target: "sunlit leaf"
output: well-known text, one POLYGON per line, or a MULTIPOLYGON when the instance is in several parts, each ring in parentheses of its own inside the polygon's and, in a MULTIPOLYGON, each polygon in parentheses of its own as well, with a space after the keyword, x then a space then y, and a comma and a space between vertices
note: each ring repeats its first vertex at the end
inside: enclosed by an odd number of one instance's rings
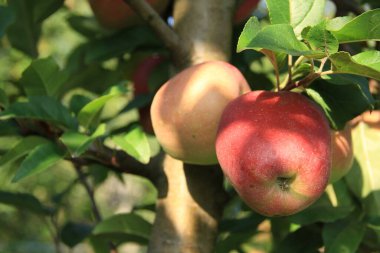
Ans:
POLYGON ((374 9, 366 12, 352 19, 348 17, 341 17, 330 20, 328 23, 327 29, 333 33, 340 43, 345 43, 361 41, 372 40, 380 40, 380 9, 374 9))
POLYGON ((272 24, 289 24, 293 27, 296 34, 299 35, 304 28, 308 26, 312 26, 318 24, 323 18, 324 11, 325 5, 326 0, 266 0, 269 12, 270 20, 272 24))
POLYGON ((139 126, 135 126, 124 135, 113 136, 112 139, 115 143, 127 153, 139 161, 145 164, 149 163, 150 157, 150 146, 147 138, 143 130, 139 126))

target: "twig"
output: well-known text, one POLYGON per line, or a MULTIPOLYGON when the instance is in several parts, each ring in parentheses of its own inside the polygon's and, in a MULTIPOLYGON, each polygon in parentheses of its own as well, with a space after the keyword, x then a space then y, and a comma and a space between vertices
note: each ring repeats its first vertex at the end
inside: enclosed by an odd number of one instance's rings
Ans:
POLYGON ((130 6, 142 19, 150 25, 150 26, 160 38, 168 49, 173 53, 175 53, 178 57, 183 59, 182 60, 188 56, 188 51, 183 45, 179 36, 161 17, 145 0, 124 0, 124 2, 130 6))
MULTIPOLYGON (((102 221, 102 217, 98 207, 95 200, 94 193, 94 192, 87 180, 85 174, 82 172, 81 167, 80 165, 74 163, 75 168, 78 175, 78 177, 80 181, 85 188, 88 195, 90 199, 91 204, 93 213, 95 217, 97 223, 99 223, 102 221)), ((117 253, 117 247, 111 242, 109 242, 110 252, 111 253, 117 253)))

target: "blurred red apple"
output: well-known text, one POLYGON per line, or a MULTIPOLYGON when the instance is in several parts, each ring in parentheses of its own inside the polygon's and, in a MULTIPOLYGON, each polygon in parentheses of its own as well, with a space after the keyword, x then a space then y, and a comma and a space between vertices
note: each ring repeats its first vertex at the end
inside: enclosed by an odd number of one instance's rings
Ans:
MULTIPOLYGON (((153 71, 163 62, 164 62, 166 58, 160 55, 151 55, 140 62, 137 66, 133 74, 132 79, 134 86, 134 96, 148 96, 155 91, 149 89, 149 79, 152 75, 153 71)), ((138 109, 139 113, 139 119, 140 123, 144 130, 148 133, 153 134, 153 129, 151 121, 150 110, 150 103, 149 105, 142 107, 138 109)))
POLYGON ((329 181, 330 183, 334 183, 346 175, 352 166, 353 162, 353 149, 352 144, 351 127, 348 123, 343 130, 339 131, 331 131, 332 155, 332 160, 331 173, 329 181))
POLYGON ((226 105, 231 101, 240 95, 249 91, 250 89, 245 79, 238 69, 226 62, 218 61, 212 61, 193 66, 186 69, 175 76, 162 86, 156 94, 151 107, 151 114, 154 132, 163 149, 170 155, 175 158, 191 164, 198 164, 202 165, 211 164, 216 164, 217 160, 215 150, 215 142, 216 134, 221 114, 226 105))
POLYGON ((329 179, 331 163, 331 141, 329 124, 321 110, 305 97, 297 93, 287 92, 254 91, 239 97, 230 103, 225 109, 222 115, 216 141, 216 151, 219 162, 225 174, 243 200, 254 210, 261 214, 268 216, 279 216, 290 215, 303 210, 319 198, 324 191, 329 179))
MULTIPOLYGON (((140 17, 122 0, 89 0, 90 5, 93 11, 96 18, 100 24, 106 28, 116 30, 135 25, 141 22, 140 17)), ((165 11, 169 3, 169 0, 146 0, 153 8, 161 14, 165 11)))
POLYGON ((238 6, 235 12, 234 18, 234 22, 235 24, 239 24, 245 21, 250 17, 252 13, 256 8, 260 0, 243 0, 238 3, 238 6))

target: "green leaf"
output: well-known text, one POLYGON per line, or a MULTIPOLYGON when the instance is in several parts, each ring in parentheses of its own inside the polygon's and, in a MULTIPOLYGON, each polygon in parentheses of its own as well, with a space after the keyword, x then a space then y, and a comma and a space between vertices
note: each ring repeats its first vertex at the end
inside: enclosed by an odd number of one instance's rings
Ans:
POLYGON ((150 157, 150 146, 147 138, 142 128, 138 126, 135 126, 124 135, 113 136, 112 139, 122 150, 133 157, 140 162, 145 164, 149 163, 150 157))
POLYGON ((303 55, 312 55, 316 52, 311 51, 306 45, 298 40, 295 35, 292 27, 286 24, 270 25, 263 28, 259 31, 255 33, 253 38, 251 31, 257 29, 257 24, 255 20, 251 21, 253 18, 246 25, 242 33, 239 38, 238 47, 237 53, 247 49, 253 49, 259 51, 262 49, 267 49, 279 53, 284 53, 296 56, 303 55))
POLYGON ((366 12, 352 19, 346 17, 340 18, 336 18, 328 21, 327 29, 333 33, 340 43, 346 43, 362 41, 371 40, 380 40, 380 9, 374 9, 366 12))
POLYGON ((293 27, 296 34, 299 35, 304 28, 308 26, 312 26, 318 24, 323 18, 324 11, 325 5, 326 0, 266 0, 269 12, 270 20, 272 24, 289 24, 293 27))
POLYGON ((68 131, 63 134, 60 138, 60 139, 65 145, 68 149, 72 157, 78 157, 86 151, 96 138, 97 138, 102 135, 106 132, 106 128, 105 124, 101 124, 91 137, 77 132, 75 131, 68 131))
POLYGON ((30 66, 23 72, 20 82, 26 92, 27 96, 55 96, 59 93, 60 89, 67 79, 67 76, 61 71, 58 65, 53 58, 50 57, 42 59, 38 59, 32 62, 30 66))
POLYGON ((323 58, 337 52, 339 47, 339 44, 337 40, 332 33, 326 30, 326 23, 325 21, 313 27, 309 27, 305 33, 303 36, 304 39, 311 48, 313 51, 320 52, 314 55, 313 54, 313 58, 323 58))
POLYGON ((352 57, 356 62, 360 64, 365 65, 380 72, 380 51, 376 51, 372 50, 371 51, 367 51, 357 54, 352 57))
POLYGON ((8 107, 9 103, 9 100, 7 95, 4 90, 0 88, 0 109, 1 107, 5 108, 8 107))
POLYGON ((357 220, 357 217, 351 217, 332 223, 325 224, 322 233, 325 246, 325 252, 328 253, 346 252, 349 253, 356 253, 364 235, 366 228, 365 224, 357 220))
POLYGON ((288 234, 284 240, 279 243, 273 252, 274 253, 318 253, 321 246, 323 246, 321 235, 319 231, 314 228, 316 227, 310 226, 304 226, 293 232, 288 234))
POLYGON ((8 4, 10 8, 14 11, 16 17, 14 23, 10 25, 7 31, 8 38, 11 42, 12 46, 29 55, 33 57, 37 57, 38 55, 37 45, 41 32, 41 25, 42 21, 48 17, 62 6, 64 0, 11 0, 8 4), (22 39, 19 38, 22 34, 22 39))
POLYGON ((343 129, 347 121, 352 119, 368 109, 372 109, 374 101, 368 87, 368 80, 361 77, 350 75, 332 75, 322 77, 326 80, 318 80, 314 82, 306 88, 306 94, 313 100, 320 105, 328 119, 332 128, 337 129, 343 129))
POLYGON ((123 30, 110 36, 101 38, 94 40, 82 45, 83 54, 84 62, 86 65, 90 64, 94 62, 100 62, 132 52, 136 49, 140 47, 155 47, 162 46, 161 42, 157 38, 157 37, 152 31, 149 27, 137 26, 132 28, 123 30))
POLYGON ((94 17, 89 17, 74 15, 70 15, 67 19, 68 24, 77 32, 86 37, 92 39, 97 38, 95 37, 99 35, 99 25, 95 19, 94 17))
POLYGON ((237 46, 237 52, 240 52, 249 48, 249 46, 253 38, 256 37, 256 36, 261 29, 261 27, 257 17, 254 16, 249 19, 245 25, 243 30, 239 37, 238 43, 237 46))
POLYGON ((33 212, 33 213, 45 215, 51 214, 52 210, 42 205, 40 201, 37 198, 30 194, 22 193, 14 193, 10 192, 0 191, 0 203, 13 206, 20 210, 24 210, 33 212))
POLYGON ((124 241, 131 241, 146 244, 150 237, 151 229, 152 225, 138 215, 131 213, 126 214, 118 214, 106 219, 97 225, 92 232, 93 235, 99 237, 103 238, 118 239, 124 241))
POLYGON ((78 118, 80 125, 84 126, 85 128, 89 128, 92 123, 94 123, 97 117, 101 110, 109 100, 118 96, 124 95, 128 90, 125 87, 125 85, 118 85, 110 88, 104 95, 99 97, 100 98, 95 99, 83 107, 78 114, 78 118))
POLYGON ((93 228, 91 225, 86 224, 82 223, 77 223, 69 222, 64 225, 64 226, 61 231, 60 235, 61 235, 62 242, 71 248, 72 248, 81 242, 85 239, 90 235, 93 228))
POLYGON ((380 133, 379 129, 370 127, 363 122, 361 122, 352 130, 353 148, 355 156, 355 160, 352 168, 345 178, 349 187, 356 196, 361 199, 365 210, 368 215, 373 217, 380 216, 380 179, 380 161, 378 157, 380 150, 380 145, 379 141, 380 137, 380 133))
POLYGON ((63 150, 59 148, 56 144, 52 143, 43 144, 38 146, 29 153, 29 154, 21 164, 16 174, 12 180, 12 182, 17 182, 22 179, 28 176, 34 175, 45 170, 49 168, 55 164, 59 161, 63 159, 65 154, 63 150))
POLYGON ((323 223, 332 222, 344 218, 351 214, 354 209, 354 205, 345 205, 333 206, 326 195, 323 195, 319 200, 305 210, 293 215, 288 217, 289 221, 293 223, 303 225, 308 225, 317 222, 325 222, 323 223))
POLYGON ((69 129, 77 129, 77 123, 75 119, 71 115, 69 111, 59 102, 55 99, 50 97, 42 96, 29 97, 29 102, 17 102, 11 105, 4 111, 0 113, 0 119, 19 118, 33 119, 46 121, 69 129))
POLYGON ((11 8, 10 8, 6 6, 0 6, 0 38, 3 36, 9 25, 13 23, 15 19, 14 14, 14 13, 11 8))
MULTIPOLYGON (((329 58, 332 64, 332 69, 334 73, 343 73, 359 75, 375 79, 380 80, 380 69, 378 68, 378 64, 375 63, 378 61, 378 53, 374 53, 371 57, 371 53, 364 52, 366 53, 364 55, 360 54, 353 57, 347 52, 337 52, 337 53, 330 55, 329 58)), ((375 51, 370 51, 373 52, 375 51)))
POLYGON ((6 165, 6 164, 14 161, 26 155, 37 146, 48 143, 48 140, 44 138, 37 136, 26 136, 14 147, 12 148, 0 158, 0 166, 6 165))

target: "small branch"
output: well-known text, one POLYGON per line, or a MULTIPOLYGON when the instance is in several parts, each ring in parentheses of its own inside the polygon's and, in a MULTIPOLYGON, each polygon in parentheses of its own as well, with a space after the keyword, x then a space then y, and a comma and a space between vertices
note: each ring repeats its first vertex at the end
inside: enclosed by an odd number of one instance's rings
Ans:
MULTIPOLYGON (((86 190, 91 202, 92 210, 96 220, 96 223, 100 223, 102 221, 102 217, 96 203, 94 195, 94 192, 87 180, 85 175, 82 171, 80 165, 78 165, 74 163, 75 168, 78 175, 78 177, 80 181, 86 190)), ((117 247, 111 242, 109 242, 110 252, 111 253, 117 253, 117 247)))
POLYGON ((87 193, 89 197, 91 202, 92 210, 94 214, 97 223, 98 223, 102 221, 102 218, 99 210, 97 206, 95 201, 94 194, 93 190, 88 182, 87 182, 85 174, 83 173, 79 165, 74 164, 75 166, 76 171, 78 175, 79 180, 85 188, 87 193))
POLYGON ((330 70, 322 72, 320 72, 321 77, 323 75, 329 75, 334 74, 334 71, 330 70))
POLYGON ((177 34, 161 17, 152 7, 147 1, 143 0, 124 0, 124 2, 130 6, 144 21, 150 25, 150 26, 155 32, 163 42, 168 49, 174 54, 174 52, 177 56, 183 57, 182 60, 187 57, 188 53, 188 49, 184 48, 180 38, 177 34))

